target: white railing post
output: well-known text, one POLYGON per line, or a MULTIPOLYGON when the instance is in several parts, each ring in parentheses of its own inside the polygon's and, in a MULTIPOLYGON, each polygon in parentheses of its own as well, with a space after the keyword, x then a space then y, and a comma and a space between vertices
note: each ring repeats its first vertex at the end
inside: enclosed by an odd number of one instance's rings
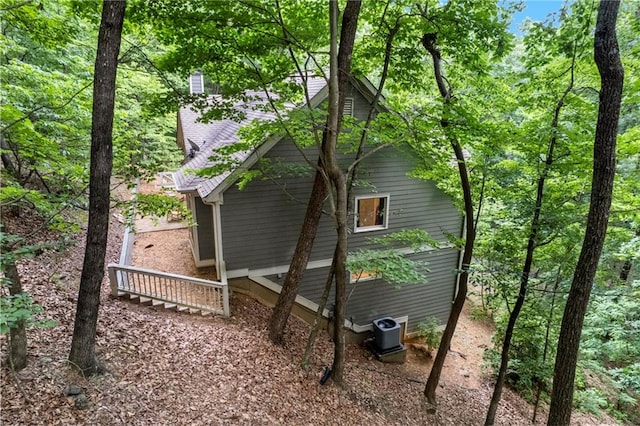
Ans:
POLYGON ((222 288, 223 296, 222 301, 223 299, 223 312, 224 316, 228 317, 230 316, 229 295, 229 288, 226 282, 222 288))
POLYGON ((223 290, 223 311, 225 316, 228 317, 230 316, 230 310, 229 299, 230 297, 229 290, 226 267, 226 263, 223 260, 219 262, 220 270, 219 274, 222 284, 224 285, 223 290))
POLYGON ((119 296, 118 295, 118 286, 117 275, 116 266, 118 265, 113 264, 109 264, 108 267, 108 272, 110 281, 111 295, 115 297, 119 296))

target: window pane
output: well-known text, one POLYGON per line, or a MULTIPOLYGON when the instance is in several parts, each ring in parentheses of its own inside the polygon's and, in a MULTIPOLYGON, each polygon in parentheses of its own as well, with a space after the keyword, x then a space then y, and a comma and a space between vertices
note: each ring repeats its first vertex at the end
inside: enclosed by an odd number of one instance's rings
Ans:
POLYGON ((363 271, 351 273, 351 282, 362 281, 374 279, 378 276, 377 272, 373 271, 364 271, 363 269, 363 271))
POLYGON ((376 207, 376 225, 384 225, 385 223, 384 217, 385 211, 385 198, 379 198, 378 200, 377 198, 378 204, 376 207))
POLYGON ((386 205, 385 207, 386 197, 381 197, 379 198, 363 198, 358 200, 358 216, 357 227, 385 226, 385 213, 386 205))
POLYGON ((374 225, 375 215, 375 205, 377 199, 370 198, 372 199, 363 199, 359 200, 358 223, 358 227, 369 226, 374 225))

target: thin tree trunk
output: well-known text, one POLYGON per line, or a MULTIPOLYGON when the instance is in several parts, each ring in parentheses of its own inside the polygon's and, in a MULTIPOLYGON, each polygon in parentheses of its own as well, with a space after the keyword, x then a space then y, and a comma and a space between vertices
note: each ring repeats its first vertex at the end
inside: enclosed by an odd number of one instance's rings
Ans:
POLYGON ((497 409, 500 401, 508 367, 510 346, 517 319, 524 304, 528 287, 529 279, 540 226, 540 215, 543 203, 545 181, 551 169, 554 158, 554 151, 557 141, 559 117, 566 97, 573 87, 575 55, 571 68, 571 78, 568 86, 555 106, 553 119, 551 125, 553 135, 550 140, 543 170, 538 180, 534 210, 523 268, 521 272, 519 293, 513 309, 510 313, 501 351, 501 361, 496 382, 485 420, 485 426, 494 425, 497 409))
MULTIPOLYGON (((386 42, 384 63, 379 86, 376 93, 371 102, 366 120, 361 136, 355 159, 355 163, 351 169, 347 179, 347 213, 351 212, 353 208, 353 199, 350 195, 353 188, 353 182, 356 180, 360 164, 359 160, 363 155, 367 137, 369 125, 374 117, 374 114, 388 75, 389 66, 391 57, 392 43, 400 27, 399 21, 397 21, 394 27, 390 28, 386 42)), ((323 312, 331 290, 335 273, 336 254, 334 249, 334 254, 331 266, 314 320, 313 326, 309 336, 302 361, 303 365, 308 365, 314 345, 321 322, 323 312)))
POLYGON ((14 177, 18 182, 20 177, 16 167, 13 162, 10 155, 7 153, 10 149, 2 134, 0 134, 0 150, 1 148, 0 157, 2 161, 2 165, 12 177, 14 177))
MULTIPOLYGON (((548 315, 545 332, 545 338, 543 352, 543 357, 542 361, 543 365, 546 363, 547 359, 550 342, 550 333, 553 320, 553 314, 555 309, 556 299, 556 294, 561 278, 561 271, 562 267, 560 266, 557 273, 552 292, 551 304, 548 315)), ((537 415, 543 384, 543 380, 538 380, 532 418, 532 424, 536 424, 537 415)), ((545 291, 547 288, 545 284, 545 291)))
POLYGON ((600 98, 594 145, 594 161, 590 205, 583 244, 566 303, 558 343, 548 425, 569 425, 571 416, 576 365, 583 323, 595 275, 606 236, 616 164, 615 153, 624 76, 616 35, 616 21, 620 1, 610 0, 600 1, 594 39, 594 56, 601 78, 600 98))
MULTIPOLYGON (((469 178, 463 151, 458 140, 451 134, 446 135, 454 151, 461 181, 461 189, 463 193, 466 229, 466 239, 458 283, 458 287, 446 325, 439 346, 433 365, 425 386, 424 394, 429 405, 428 410, 434 412, 436 408, 436 391, 444 364, 458 320, 463 308, 468 288, 469 271, 472 258, 476 234, 471 189, 469 178)), ((441 125, 446 134, 449 123, 446 118, 450 104, 451 94, 442 74, 440 52, 436 44, 436 34, 424 34, 422 41, 423 45, 433 59, 434 75, 441 95, 443 99, 444 108, 441 125)))
POLYGON ((323 312, 326 306, 332 287, 334 276, 335 254, 334 255, 331 268, 326 280, 324 289, 318 305, 318 309, 314 318, 314 322, 309 336, 307 342, 302 360, 302 364, 306 366, 309 364, 311 356, 317 336, 322 320, 323 312))
MULTIPOLYGON (((15 327, 10 329, 10 346, 9 357, 10 367, 15 371, 21 370, 27 366, 27 337, 24 323, 21 319, 15 327)), ((22 294, 23 291, 20 277, 14 260, 12 260, 5 265, 5 275, 11 282, 9 290, 10 295, 14 296, 22 294)))
MULTIPOLYGON (((334 267, 336 284, 335 295, 334 324, 334 358, 332 368, 332 377, 335 383, 342 387, 343 383, 345 357, 345 334, 344 330, 346 287, 347 228, 347 197, 346 174, 339 167, 336 150, 341 116, 342 116, 341 101, 344 97, 344 89, 339 83, 340 66, 339 62, 338 35, 338 0, 329 0, 330 44, 330 62, 328 108, 327 129, 328 136, 326 149, 324 155, 325 169, 335 192, 333 212, 337 236, 334 267)), ((357 13, 353 22, 354 31, 357 24, 357 13)), ((347 48, 353 48, 353 39, 347 48)), ((360 3, 355 10, 359 14, 360 3)), ((341 40, 340 47, 344 45, 345 40, 341 40)))
POLYGON ((344 381, 344 368, 346 355, 345 350, 345 334, 344 325, 346 314, 346 286, 347 278, 346 263, 348 247, 347 202, 346 175, 338 168, 339 174, 331 177, 335 187, 337 201, 336 206, 337 240, 336 253, 335 276, 336 287, 335 296, 334 329, 334 358, 332 368, 332 375, 333 379, 338 385, 342 386, 344 381))
MULTIPOLYGON (((319 169, 316 173, 313 187, 300 234, 293 257, 280 294, 270 320, 269 329, 269 337, 274 344, 282 344, 285 328, 301 282, 308 263, 322 213, 322 209, 328 192, 326 179, 322 172, 325 166, 323 158, 327 147, 328 131, 325 127, 321 150, 322 154, 318 161, 319 169)), ((338 66, 340 70, 338 77, 339 97, 339 111, 341 112, 344 106, 345 98, 344 89, 349 81, 351 59, 361 1, 348 1, 343 14, 341 35, 338 56, 338 66)), ((337 128, 339 133, 343 114, 339 114, 337 128)))
POLYGON ((623 265, 620 272, 619 277, 620 280, 625 282, 628 280, 629 274, 631 270, 633 265, 631 260, 626 260, 623 265))
MULTIPOLYGON (((627 282, 629 278, 629 275, 632 269, 633 265, 633 263, 631 259, 627 259, 623 264, 619 275, 619 279, 622 281, 627 282)), ((640 228, 638 228, 635 233, 636 237, 640 237, 640 228)))
POLYGON ((126 4, 124 0, 104 0, 103 5, 94 75, 92 130, 89 207, 89 214, 85 254, 78 297, 76 316, 69 360, 76 367, 84 373, 97 374, 100 370, 95 354, 95 344, 101 284, 104 274, 104 268, 108 230, 110 200, 109 189, 112 166, 112 134, 114 110, 117 64, 126 4))
MULTIPOLYGON (((276 344, 282 344, 287 322, 290 314, 308 263, 313 245, 318 229, 327 192, 327 187, 321 172, 316 171, 311 194, 306 211, 305 216, 294 253, 279 296, 270 319, 269 328, 269 339, 276 344)), ((323 136, 323 145, 327 137, 323 136)), ((321 163, 319 160, 319 168, 321 163)))

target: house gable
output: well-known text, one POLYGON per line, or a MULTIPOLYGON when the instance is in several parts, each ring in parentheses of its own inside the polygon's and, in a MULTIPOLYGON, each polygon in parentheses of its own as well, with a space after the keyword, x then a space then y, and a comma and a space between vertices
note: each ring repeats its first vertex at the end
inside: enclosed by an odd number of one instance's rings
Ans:
MULTIPOLYGON (((240 166, 217 176, 209 177, 197 176, 194 172, 214 165, 210 158, 214 150, 239 142, 238 130, 255 120, 270 121, 277 117, 274 113, 265 111, 260 106, 266 104, 263 92, 249 91, 247 97, 257 99, 247 103, 239 102, 233 107, 245 114, 246 118, 239 122, 227 119, 204 123, 199 121, 201 112, 190 106, 181 107, 178 114, 178 144, 185 152, 185 163, 174 175, 177 191, 182 192, 191 192, 196 191, 205 202, 218 202, 222 200, 223 193, 260 159, 264 157, 284 136, 274 135, 252 151, 239 152, 233 155, 233 160, 239 162, 240 166), (194 143, 197 147, 195 152, 191 149, 194 143)), ((366 79, 351 79, 346 95, 353 103, 354 116, 361 120, 366 119, 370 105, 374 98, 375 88, 366 79)), ((307 80, 311 108, 316 108, 328 98, 328 88, 323 78, 314 77, 307 80)))

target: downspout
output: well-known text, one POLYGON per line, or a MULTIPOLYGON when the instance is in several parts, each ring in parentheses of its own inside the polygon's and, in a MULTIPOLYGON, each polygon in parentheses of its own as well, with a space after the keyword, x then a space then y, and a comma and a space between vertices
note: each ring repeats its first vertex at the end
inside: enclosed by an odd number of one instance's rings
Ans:
MULTIPOLYGON (((189 228, 189 237, 191 245, 192 256, 197 265, 199 258, 200 260, 199 243, 199 238, 197 230, 195 225, 191 224, 189 228)), ((195 191, 191 191, 186 194, 186 201, 188 210, 194 215, 193 219, 195 222, 197 216, 196 211, 195 198, 196 200, 197 192, 195 191)))

